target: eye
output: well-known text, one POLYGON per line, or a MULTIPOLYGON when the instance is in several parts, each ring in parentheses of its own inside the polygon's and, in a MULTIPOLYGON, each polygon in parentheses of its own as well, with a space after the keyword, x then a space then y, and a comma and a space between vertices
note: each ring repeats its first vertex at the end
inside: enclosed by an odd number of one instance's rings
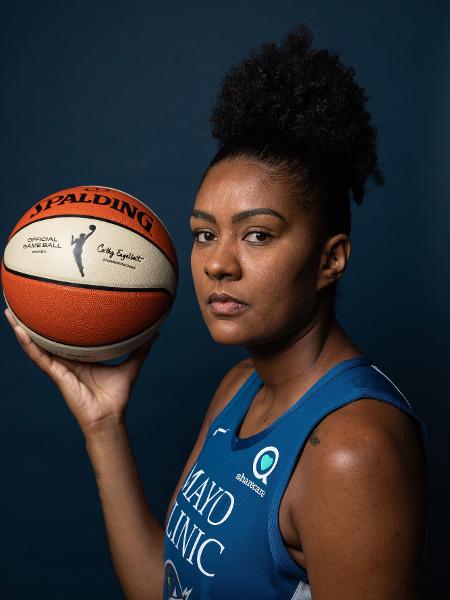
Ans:
POLYGON ((204 240, 199 239, 199 236, 203 234, 208 235, 214 236, 215 235, 210 232, 205 230, 195 230, 191 232, 196 242, 203 243, 207 242, 212 240, 210 239, 202 239, 204 240))
MULTIPOLYGON (((250 235, 262 236, 266 238, 274 237, 269 234, 268 233, 261 230, 255 230, 248 232, 245 237, 247 238, 250 235)), ((260 245, 267 242, 266 241, 265 239, 260 239, 260 238, 255 242, 251 242, 251 243, 260 245)))
MULTIPOLYGON (((274 237, 263 230, 254 230, 246 233, 243 239, 247 239, 251 235, 257 236, 256 241, 251 241, 250 239, 250 244, 255 245, 262 245, 267 243, 266 238, 274 237), (263 239, 260 239, 262 235, 263 239)), ((212 232, 205 230, 195 230, 191 232, 196 242, 203 244, 212 241, 215 236, 212 232), (201 234, 207 237, 200 239, 201 234), (208 238, 208 236, 213 236, 208 238)))

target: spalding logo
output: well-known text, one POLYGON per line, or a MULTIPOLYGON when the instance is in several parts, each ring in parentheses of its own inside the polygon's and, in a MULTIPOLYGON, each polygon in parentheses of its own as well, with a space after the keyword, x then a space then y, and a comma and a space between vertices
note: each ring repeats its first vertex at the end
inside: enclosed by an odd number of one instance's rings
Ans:
POLYGON ((146 232, 150 232, 153 225, 154 217, 123 200, 99 193, 89 194, 89 189, 86 187, 87 193, 59 195, 48 198, 40 202, 34 206, 35 212, 30 215, 30 220, 42 212, 50 209, 54 206, 60 206, 67 203, 88 203, 107 206, 127 216, 132 220, 137 220, 146 232))

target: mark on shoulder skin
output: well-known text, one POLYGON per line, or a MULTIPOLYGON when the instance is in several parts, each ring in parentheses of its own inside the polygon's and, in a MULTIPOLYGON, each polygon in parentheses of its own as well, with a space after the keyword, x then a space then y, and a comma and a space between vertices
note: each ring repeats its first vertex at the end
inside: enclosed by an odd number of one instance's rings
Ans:
POLYGON ((309 439, 309 442, 314 446, 318 445, 320 442, 320 441, 317 435, 318 430, 318 426, 316 429, 314 429, 309 439))
POLYGON ((245 363, 240 363, 235 366, 238 368, 253 368, 253 363, 251 362, 243 362, 245 363))

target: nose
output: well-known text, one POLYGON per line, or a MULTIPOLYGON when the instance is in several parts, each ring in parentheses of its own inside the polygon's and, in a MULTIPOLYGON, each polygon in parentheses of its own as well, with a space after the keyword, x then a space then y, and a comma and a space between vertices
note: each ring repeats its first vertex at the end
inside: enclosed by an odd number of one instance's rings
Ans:
POLYGON ((237 280, 241 275, 241 268, 239 260, 230 243, 225 240, 221 242, 215 242, 207 254, 204 266, 204 271, 207 276, 214 279, 219 279, 225 277, 230 277, 237 280))

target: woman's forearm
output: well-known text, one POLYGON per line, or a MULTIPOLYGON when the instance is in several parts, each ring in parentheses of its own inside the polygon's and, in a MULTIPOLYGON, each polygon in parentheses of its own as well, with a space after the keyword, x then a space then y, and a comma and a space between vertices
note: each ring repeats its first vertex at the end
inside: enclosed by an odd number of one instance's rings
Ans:
POLYGON ((113 564, 127 600, 161 600, 162 596, 164 574, 163 557, 164 530, 151 512, 143 490, 130 444, 125 424, 119 424, 102 431, 85 434, 86 447, 96 478, 113 564))

